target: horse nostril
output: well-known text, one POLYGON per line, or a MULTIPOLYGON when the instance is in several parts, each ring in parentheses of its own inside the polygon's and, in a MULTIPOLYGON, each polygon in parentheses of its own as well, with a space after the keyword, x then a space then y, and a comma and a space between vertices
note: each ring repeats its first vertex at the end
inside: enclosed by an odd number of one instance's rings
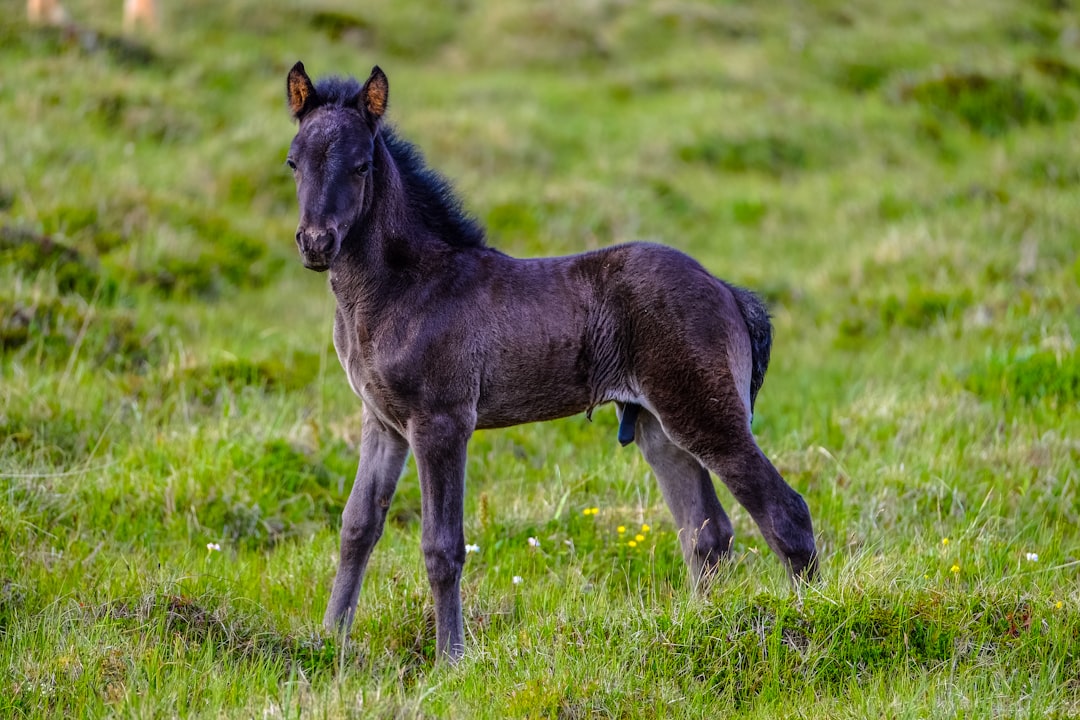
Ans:
POLYGON ((301 252, 307 254, 324 255, 332 253, 336 245, 337 236, 333 229, 327 230, 314 230, 310 228, 300 228, 296 233, 296 240, 298 248, 301 252))

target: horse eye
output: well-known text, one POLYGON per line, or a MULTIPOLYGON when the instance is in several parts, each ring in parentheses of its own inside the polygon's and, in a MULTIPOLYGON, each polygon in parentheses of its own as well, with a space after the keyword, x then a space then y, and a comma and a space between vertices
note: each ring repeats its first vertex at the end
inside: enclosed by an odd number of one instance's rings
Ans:
POLYGON ((355 168, 355 172, 358 176, 362 176, 367 174, 370 168, 370 162, 363 162, 355 168))
POLYGON ((296 163, 291 159, 287 159, 286 164, 290 169, 296 171, 297 167, 296 163))

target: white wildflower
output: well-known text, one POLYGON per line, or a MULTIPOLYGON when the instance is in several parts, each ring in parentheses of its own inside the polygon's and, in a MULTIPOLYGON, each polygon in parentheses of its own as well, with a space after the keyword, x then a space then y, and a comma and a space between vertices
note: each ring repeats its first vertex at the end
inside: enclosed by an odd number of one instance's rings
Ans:
POLYGON ((206 546, 209 552, 221 551, 221 547, 219 543, 213 542, 209 542, 206 546))
POLYGON ((512 583, 515 585, 521 584, 523 582, 523 578, 520 576, 516 575, 512 577, 512 583))
POLYGON ((1037 553, 1032 552, 1028 552, 1026 555, 1026 559, 1031 562, 1037 562, 1039 558, 1037 553))
POLYGON ((535 548, 539 548, 541 542, 535 537, 528 537, 528 545, 535 548))
POLYGON ((479 544, 465 544, 465 551, 468 555, 468 553, 479 553, 480 549, 479 544))

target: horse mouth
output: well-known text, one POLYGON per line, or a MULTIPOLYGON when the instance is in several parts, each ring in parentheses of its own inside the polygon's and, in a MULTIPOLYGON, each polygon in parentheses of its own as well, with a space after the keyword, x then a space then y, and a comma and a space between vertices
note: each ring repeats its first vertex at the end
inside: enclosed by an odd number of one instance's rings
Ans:
POLYGON ((302 255, 302 260, 304 267, 310 270, 318 272, 324 272, 329 270, 331 264, 329 259, 325 257, 313 257, 305 255, 302 255))

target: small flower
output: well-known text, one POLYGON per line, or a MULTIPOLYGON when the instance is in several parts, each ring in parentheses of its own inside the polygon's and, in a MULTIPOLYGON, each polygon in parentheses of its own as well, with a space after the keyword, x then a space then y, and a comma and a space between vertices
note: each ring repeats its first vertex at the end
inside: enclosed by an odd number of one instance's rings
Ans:
POLYGON ((1028 552, 1026 555, 1026 559, 1030 562, 1038 562, 1038 553, 1028 552))
POLYGON ((617 532, 620 534, 624 534, 626 531, 626 527, 621 525, 617 527, 617 532))
POLYGON ((221 551, 221 547, 219 543, 213 542, 209 542, 206 546, 209 552, 221 551))
POLYGON ((523 578, 521 576, 515 575, 512 578, 512 582, 514 585, 518 585, 522 583, 523 582, 523 578))
POLYGON ((467 554, 472 553, 479 553, 480 549, 479 544, 465 544, 465 551, 467 554))
POLYGON ((957 564, 953 564, 949 571, 955 574, 959 573, 961 569, 957 564))
POLYGON ((636 534, 634 539, 638 542, 643 542, 645 539, 644 535, 640 534, 636 534))
POLYGON ((599 507, 589 507, 583 509, 582 514, 585 516, 593 516, 597 515, 599 511, 599 507))
POLYGON ((651 529, 650 525, 646 524, 642 524, 641 529, 642 532, 645 533, 649 532, 651 529))
POLYGON ((1057 601, 1056 601, 1054 605, 1055 609, 1062 609, 1063 605, 1063 601, 1059 600, 1057 601))
POLYGON ((535 537, 529 537, 527 541, 530 547, 539 548, 541 542, 535 537))
POLYGON ((629 547, 633 548, 637 547, 637 542, 634 540, 630 540, 627 544, 629 547))
POLYGON ((943 537, 941 541, 942 546, 946 546, 948 545, 950 541, 948 537, 943 537))

